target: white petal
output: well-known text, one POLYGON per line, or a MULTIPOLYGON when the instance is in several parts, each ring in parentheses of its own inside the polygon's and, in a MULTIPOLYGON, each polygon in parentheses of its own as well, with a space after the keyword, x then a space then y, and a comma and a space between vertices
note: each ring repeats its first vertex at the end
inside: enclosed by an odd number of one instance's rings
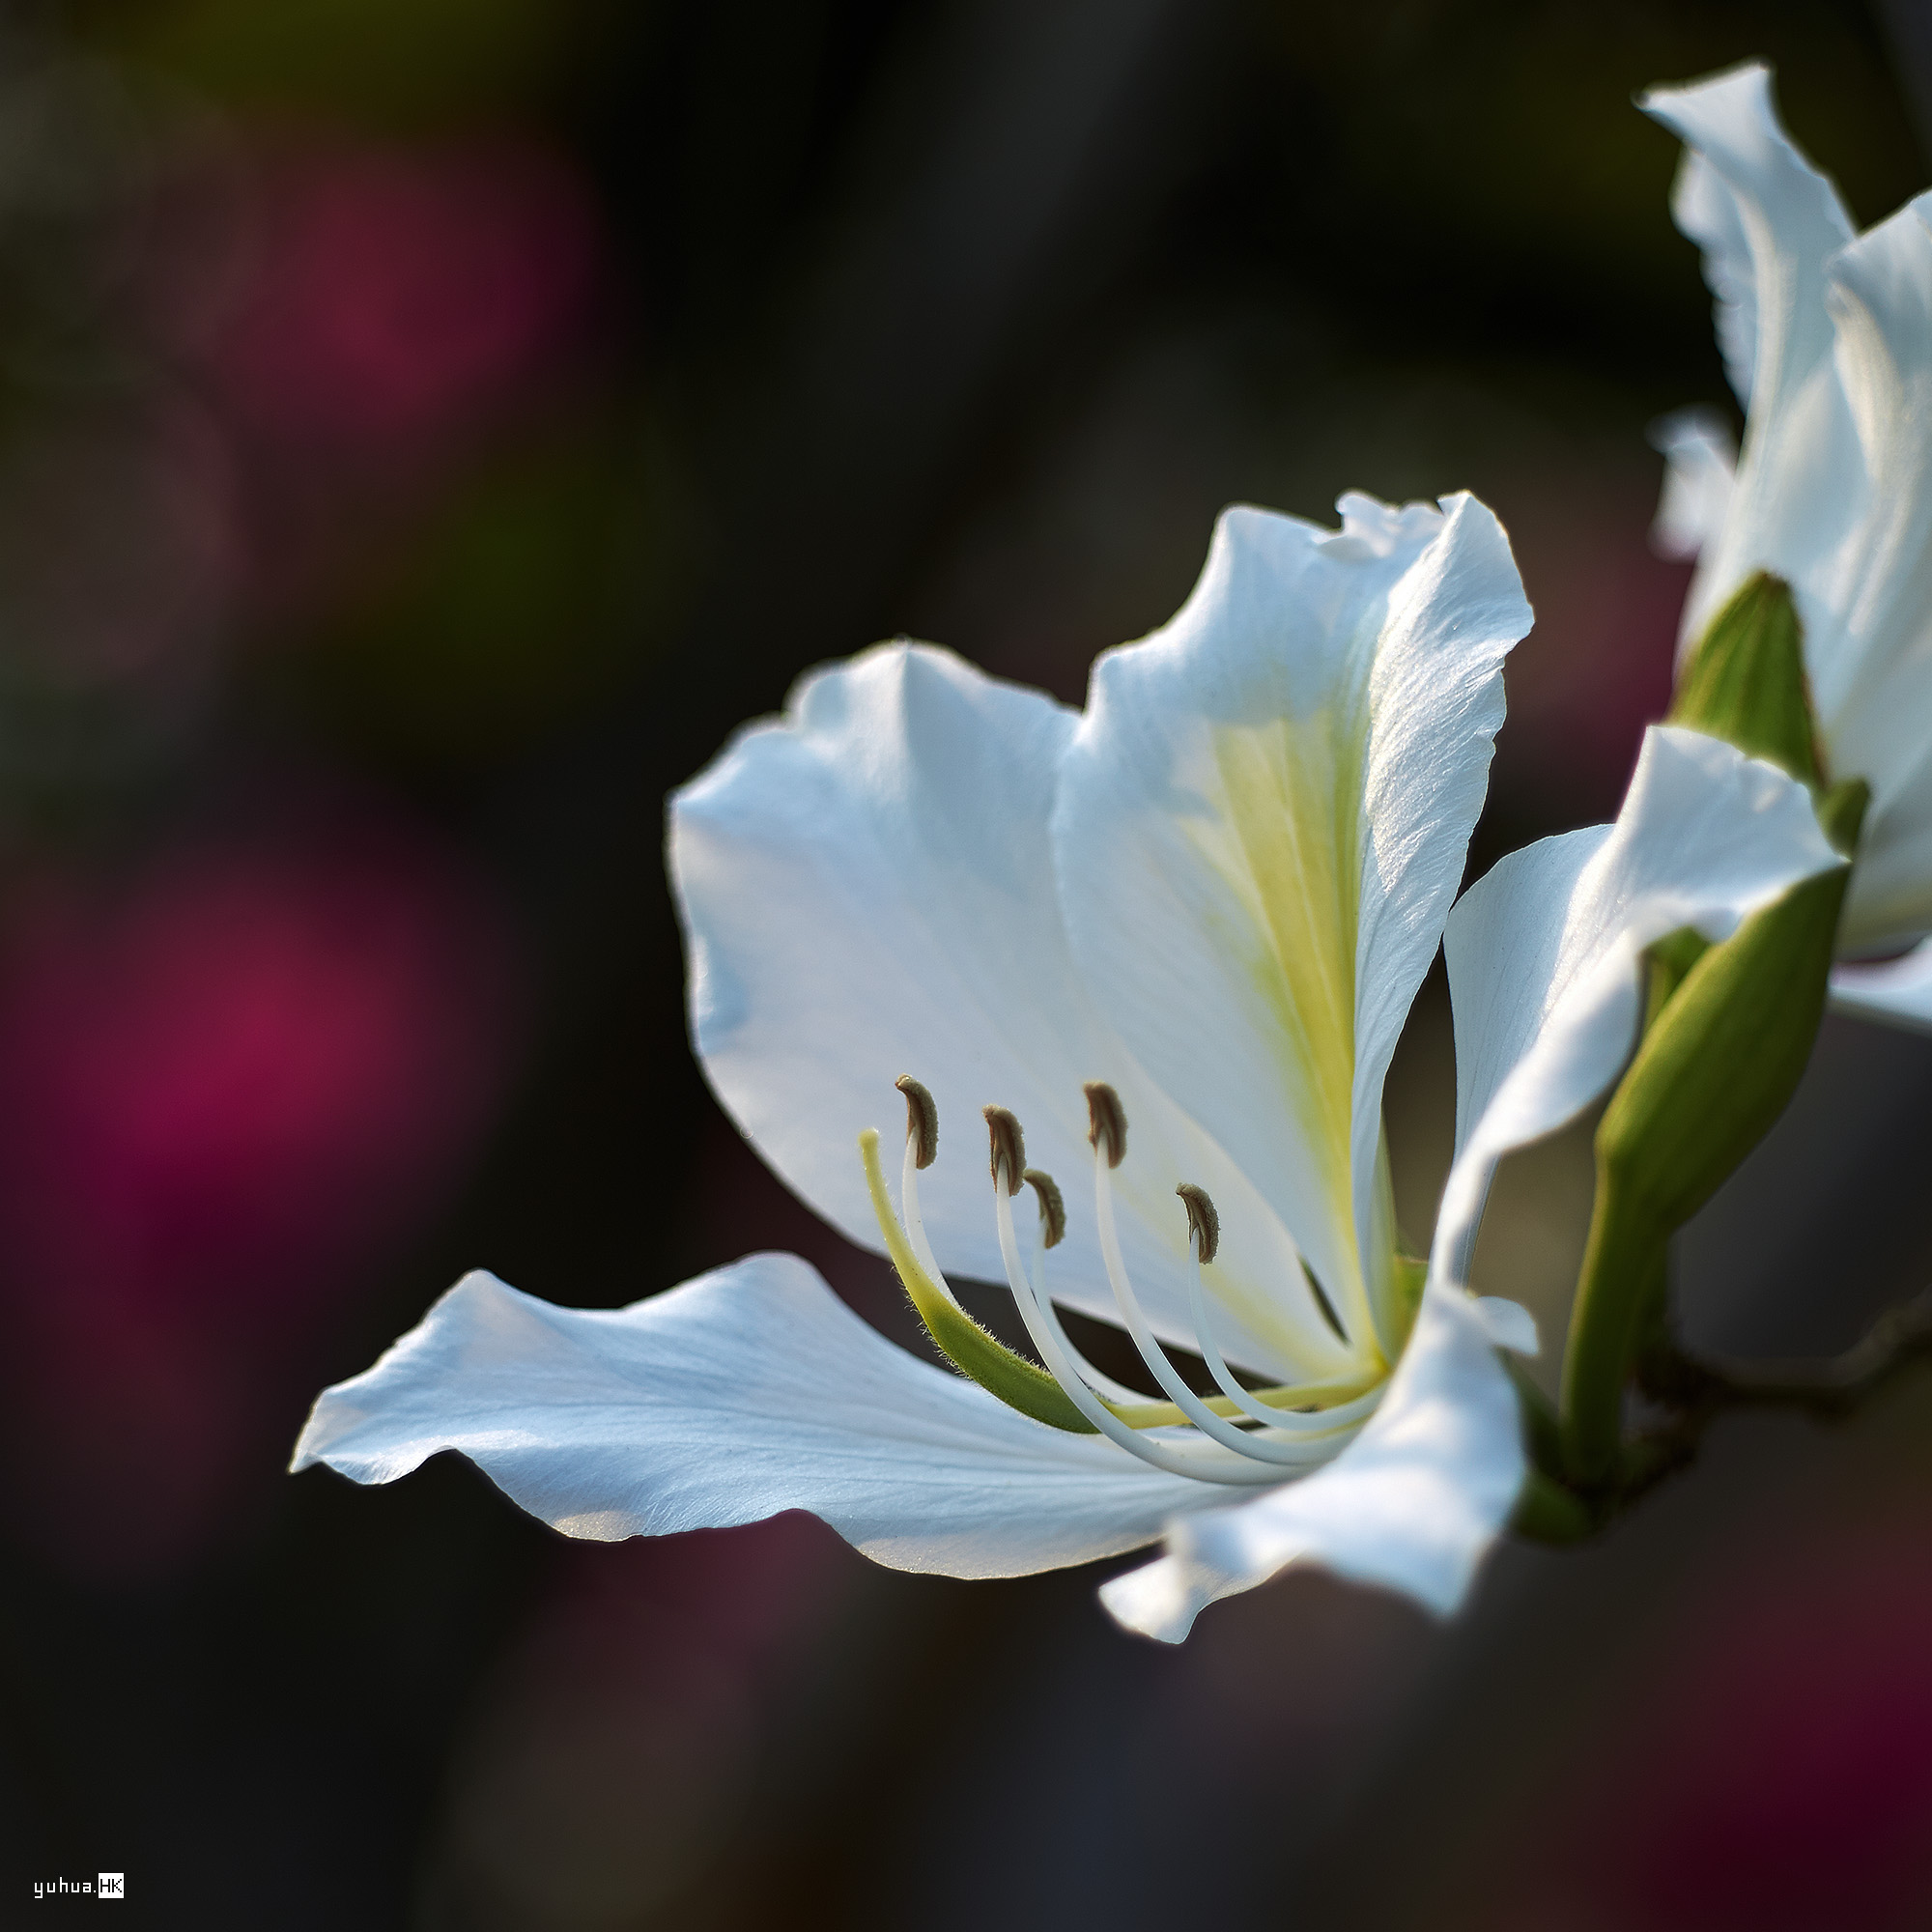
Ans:
POLYGON ((1854 519, 1861 489, 1862 460, 1833 360, 1834 332, 1825 299, 1829 263, 1855 232, 1832 185, 1793 145, 1776 119, 1767 70, 1753 64, 1687 88, 1652 90, 1639 103, 1690 145, 1672 205, 1680 226, 1704 248, 1706 276, 1718 297, 1719 333, 1734 384, 1749 410, 1744 446, 1722 530, 1708 533, 1682 624, 1688 644, 1753 569, 1772 569, 1798 586, 1808 632, 1818 628, 1802 585, 1837 550, 1854 519))
POLYGON ((1688 925, 1716 941, 1801 879, 1842 864, 1819 829, 1806 789, 1768 763, 1693 731, 1657 725, 1649 728, 1617 822, 1542 840, 1500 861, 1459 903, 1444 934, 1458 1045, 1458 1149, 1438 1220, 1431 1274, 1463 1285, 1489 1180, 1501 1154, 1559 1128, 1608 1087, 1632 1048, 1640 1012, 1639 954, 1652 942, 1688 925))
POLYGON ((1853 955, 1893 952, 1932 931, 1932 691, 1915 695, 1909 688, 1914 679, 1904 674, 1894 679, 1898 703, 1916 705, 1927 741, 1914 769, 1887 774, 1883 803, 1876 796, 1869 810, 1838 935, 1839 952, 1853 955))
POLYGON ((1540 1340, 1534 1317, 1519 1303, 1502 1297, 1477 1294, 1471 1300, 1494 1348, 1533 1358, 1540 1352, 1540 1340))
POLYGON ((1848 950, 1881 950, 1932 929, 1932 197, 1924 197, 1857 240, 1833 191, 1778 127, 1764 70, 1750 67, 1690 89, 1654 92, 1644 104, 1692 146, 1680 184, 1679 223, 1704 244, 1727 352, 1748 335, 1757 360, 1744 451, 1720 528, 1712 532, 1688 452, 1672 464, 1683 540, 1700 524, 1703 559, 1685 612, 1684 639, 1691 639, 1750 571, 1767 568, 1791 582, 1804 628, 1806 664, 1833 777, 1864 777, 1874 791, 1841 936, 1848 950))
POLYGON ((1833 185, 1799 152, 1776 116, 1768 68, 1753 62, 1689 86, 1652 88, 1638 104, 1689 146, 1673 194, 1673 213, 1681 230, 1703 248, 1706 278, 1716 298, 1718 332, 1733 388, 1755 416, 1776 412, 1831 349, 1831 330, 1821 303, 1824 264, 1855 232, 1833 185))
POLYGON ((895 1568, 966 1577, 1010 1576, 1085 1561, 1149 1542, 1166 1515, 1201 1502, 1209 1486, 1153 1471, 1102 1440, 1035 1424, 971 1383, 897 1350, 844 1307, 804 1261, 762 1253, 619 1311, 570 1311, 518 1293, 483 1271, 468 1275, 367 1372, 322 1394, 297 1447, 293 1468, 323 1463, 363 1484, 394 1481, 444 1448, 467 1455, 518 1504, 566 1535, 606 1541, 750 1522, 794 1508, 816 1514, 871 1558, 895 1568))
POLYGON ((1443 1615, 1459 1605, 1486 1550, 1515 1505, 1526 1467, 1515 1391, 1493 1351, 1483 1314, 1468 1297, 1430 1287, 1385 1402, 1361 1436, 1333 1463, 1312 1477, 1241 1505, 1205 1511, 1169 1525, 1166 1554, 1101 1586, 1101 1601, 1122 1625, 1163 1641, 1179 1642, 1206 1605, 1260 1583, 1295 1560, 1312 1560, 1347 1578, 1398 1590, 1443 1615))
POLYGON ((1151 1321, 1166 1334, 1186 1338, 1185 1218, 1171 1191, 1178 1179, 1194 1179, 1240 1212, 1220 1285, 1235 1316, 1222 1339, 1255 1367, 1323 1373, 1342 1353, 1326 1331, 1306 1333, 1311 1359, 1272 1313, 1264 1283, 1300 1276, 1293 1244, 1207 1139, 1162 1099, 1090 1007, 1065 942, 1046 838, 1051 802, 1074 716, 1039 694, 989 679, 948 652, 898 643, 804 678, 781 719, 752 726, 672 802, 669 863, 687 934, 693 1034, 707 1074, 727 1111, 790 1186, 858 1244, 881 1246, 855 1149, 860 1131, 878 1125, 895 1145, 904 1115, 892 1082, 910 1072, 931 1089, 940 1110, 940 1161, 921 1178, 924 1224, 942 1264, 970 1278, 1003 1282, 980 1108, 1004 1104, 1022 1120, 1031 1163, 1057 1175, 1069 1203, 1068 1237, 1052 1255, 1052 1293, 1094 1313, 1113 1313, 1083 1179, 1091 1165, 1082 1082, 1104 1077, 1121 1089, 1133 1128, 1133 1164, 1121 1175, 1122 1239, 1151 1321))
POLYGON ((1104 1012, 1161 1086, 1213 1135, 1281 1215, 1358 1338, 1390 1251, 1378 1169, 1381 1087, 1396 1037, 1435 951, 1485 790, 1492 735, 1503 715, 1501 659, 1531 622, 1505 537, 1491 513, 1467 496, 1398 510, 1350 495, 1340 533, 1252 508, 1233 508, 1220 519, 1203 576, 1180 613, 1148 640, 1102 656, 1066 765, 1053 828, 1061 895, 1075 955, 1104 1012))
POLYGON ((1876 964, 1851 964, 1838 966, 1832 976, 1831 998, 1833 1009, 1853 1016, 1898 1025, 1912 1031, 1932 1034, 1932 941, 1927 941, 1897 959, 1876 964))
POLYGON ((1123 1624, 1177 1642, 1206 1604, 1263 1581, 1292 1561, 1312 1560, 1352 1578, 1388 1585, 1445 1614, 1460 1603, 1483 1555, 1513 1509, 1525 1468, 1516 1397, 1493 1348, 1534 1346, 1533 1325, 1462 1292, 1489 1180, 1502 1152, 1558 1127, 1609 1085, 1632 1047, 1638 1011, 1638 958, 1643 946, 1686 924, 1721 938, 1748 912, 1800 879, 1839 862, 1818 831, 1805 790, 1771 766, 1690 731, 1652 727, 1618 823, 1545 840, 1502 861, 1455 907, 1445 937, 1456 1015, 1459 1068, 1459 1150, 1445 1194, 1417 1327, 1375 1419, 1332 1465, 1293 1487, 1174 1524, 1164 1557, 1103 1587, 1103 1600, 1123 1624))
POLYGON ((1874 797, 1847 910, 1844 943, 1874 948, 1932 930, 1932 195, 1878 225, 1834 258, 1828 298, 1837 327, 1836 374, 1861 455, 1863 472, 1849 530, 1830 559, 1796 580, 1807 631, 1806 653, 1833 777, 1865 777, 1874 797))
POLYGON ((1728 426, 1715 411, 1692 407, 1673 413, 1651 425, 1650 441, 1666 459, 1665 479, 1651 534, 1653 548, 1665 558, 1694 560, 1723 529, 1731 498, 1735 472, 1735 445, 1728 426))

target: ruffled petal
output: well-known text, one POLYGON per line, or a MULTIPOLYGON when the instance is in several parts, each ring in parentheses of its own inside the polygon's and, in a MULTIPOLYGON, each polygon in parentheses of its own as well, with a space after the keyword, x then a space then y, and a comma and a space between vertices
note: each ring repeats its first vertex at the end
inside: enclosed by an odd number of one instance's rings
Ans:
POLYGON ((1405 1592, 1438 1613, 1455 1609, 1514 1505, 1526 1468, 1515 1394, 1493 1350, 1533 1343, 1533 1327, 1463 1292, 1488 1183, 1502 1153, 1557 1128, 1604 1092, 1632 1049, 1639 1011, 1639 956, 1645 945, 1687 924, 1716 939, 1798 880, 1841 862, 1820 834, 1805 790, 1771 766, 1690 731, 1653 726, 1617 823, 1545 840, 1503 860, 1454 909, 1446 934, 1459 1060, 1458 1151, 1445 1193, 1417 1326, 1375 1419, 1332 1465, 1301 1483, 1236 1507, 1210 1510, 1171 1526, 1163 1557, 1102 1587, 1103 1601, 1122 1623, 1166 1641, 1179 1641, 1205 1605, 1261 1582, 1296 1559, 1405 1592))
POLYGON ((360 1483, 390 1483, 445 1448, 465 1454, 519 1505, 565 1535, 604 1541, 745 1523, 796 1508, 817 1515, 867 1555, 893 1568, 978 1578, 1027 1574, 1130 1549, 1153 1538, 1165 1517, 1202 1502, 1206 1485, 1153 1471, 1097 1437, 1071 1435, 1026 1419, 973 1384, 896 1349, 844 1307, 807 1263, 786 1254, 758 1254, 620 1311, 570 1311, 521 1293, 482 1271, 469 1273, 367 1372, 321 1395, 294 1454, 294 1469, 323 1463, 360 1483))
POLYGON ((1542 840, 1500 861, 1459 903, 1444 934, 1456 1030, 1458 1075, 1457 1151, 1438 1218, 1431 1276, 1464 1285, 1490 1179, 1502 1153, 1554 1131, 1594 1100, 1613 1080, 1633 1047, 1641 1009, 1640 953, 1659 938, 1690 926, 1715 942, 1802 879, 1843 864, 1820 831, 1806 788, 1765 761, 1748 758, 1727 744, 1677 726, 1649 728, 1618 821, 1542 840))
POLYGON ((1638 103, 1688 144, 1672 206, 1679 225, 1703 250, 1706 276, 1717 298, 1718 330, 1733 384, 1749 410, 1744 445, 1722 528, 1705 533, 1701 564, 1684 611, 1683 639, 1688 645, 1752 570, 1772 569, 1798 588, 1809 647, 1821 639, 1818 613, 1805 600, 1804 585, 1842 546, 1862 495, 1863 461, 1833 360, 1834 333, 1825 298, 1830 262, 1855 233, 1833 188, 1792 143, 1776 116, 1768 70, 1754 63, 1688 87, 1653 89, 1638 103))
POLYGON ((1236 1161, 1291 1230, 1359 1344, 1386 1334, 1390 1235, 1379 1151, 1381 1086, 1397 1035, 1435 951, 1485 792, 1493 733, 1503 717, 1502 658, 1532 621, 1502 529, 1471 497, 1395 509, 1350 495, 1339 532, 1248 507, 1221 517, 1202 578, 1179 614, 1148 640, 1102 656, 1066 762, 1053 827, 1057 871, 1074 954, 1104 1014, 1155 1079, 1236 1161))
POLYGON ((672 801, 668 862, 686 931, 693 1037, 710 1082, 734 1121, 791 1187, 851 1239, 875 1251, 882 1245, 855 1150, 860 1131, 877 1125, 895 1145, 904 1118, 893 1081, 909 1072, 928 1086, 940 1108, 940 1160, 921 1178, 924 1224, 942 1264, 969 1278, 1003 1282, 980 1108, 1003 1104, 1023 1122, 1031 1162, 1058 1176, 1069 1204, 1067 1239, 1052 1253, 1052 1293, 1094 1314, 1114 1312, 1081 1178, 1091 1164, 1082 1083, 1106 1078, 1122 1092, 1134 1131, 1134 1161, 1121 1174, 1122 1242, 1152 1323, 1169 1336, 1186 1338, 1185 1218, 1171 1190, 1181 1178, 1244 1208, 1225 1269, 1226 1347, 1259 1369, 1321 1375, 1345 1357, 1333 1338, 1280 1320, 1267 1285, 1300 1276, 1294 1244, 1209 1140, 1167 1102, 1092 1009, 1065 942, 1046 831, 1072 714, 1040 694, 987 678, 949 652, 900 642, 810 674, 794 691, 785 717, 752 726, 672 801))
POLYGON ((1101 1586, 1101 1602, 1122 1625, 1165 1642, 1179 1643, 1207 1605, 1261 1583, 1295 1560, 1314 1560, 1342 1577, 1401 1591, 1442 1615, 1461 1604, 1483 1554, 1514 1507, 1526 1469, 1515 1390, 1496 1357, 1482 1311, 1465 1294, 1429 1290, 1386 1400, 1370 1425, 1340 1458, 1318 1474, 1236 1507, 1207 1510, 1168 1525, 1166 1554, 1101 1586))
POLYGON ((1704 247, 1728 360, 1747 359, 1749 418, 1734 487, 1725 495, 1712 455, 1693 429, 1675 438, 1660 533, 1680 554, 1701 549, 1701 564, 1684 613, 1688 643, 1753 570, 1770 570, 1791 583, 1804 630, 1806 663, 1832 777, 1866 779, 1874 791, 1841 931, 1847 951, 1879 951, 1932 932, 1932 752, 1922 721, 1932 714, 1932 195, 1920 199, 1857 239, 1833 189, 1792 144, 1776 118, 1767 71, 1755 65, 1684 90, 1655 90, 1642 103, 1690 144, 1676 204, 1680 225, 1704 247))
POLYGON ((1844 249, 1833 262, 1828 298, 1837 327, 1836 374, 1861 452, 1863 473, 1847 534, 1828 562, 1796 581, 1807 631, 1807 659, 1833 777, 1867 779, 1874 792, 1842 934, 1847 947, 1875 949, 1932 930, 1932 196, 1924 196, 1844 249))
POLYGON ((1751 62, 1689 86, 1653 88, 1639 98, 1639 106, 1683 140, 1688 148, 1673 192, 1672 211, 1679 228, 1703 250, 1706 279, 1714 294, 1719 339, 1733 388, 1755 418, 1776 412, 1832 349, 1832 333, 1822 303, 1825 262, 1856 232, 1834 188, 1792 142, 1776 114, 1769 68, 1751 62))

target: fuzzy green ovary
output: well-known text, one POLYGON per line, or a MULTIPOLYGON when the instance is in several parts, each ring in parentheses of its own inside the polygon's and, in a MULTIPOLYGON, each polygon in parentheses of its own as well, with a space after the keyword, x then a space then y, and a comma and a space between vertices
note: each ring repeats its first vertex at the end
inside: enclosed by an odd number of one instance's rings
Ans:
MULTIPOLYGON (((1019 1412, 1068 1433, 1098 1434, 1049 1373, 1008 1348, 963 1311, 921 1265, 892 1205, 879 1159, 879 1133, 869 1128, 860 1135, 859 1145, 871 1204, 890 1257, 910 1300, 936 1346, 955 1369, 1019 1412)), ((1321 1409, 1335 1406, 1367 1392, 1382 1377, 1380 1370, 1344 1381, 1279 1386, 1253 1391, 1256 1401, 1283 1409, 1321 1409)), ((1096 1400, 1133 1429, 1181 1425, 1189 1420, 1173 1403, 1120 1404, 1096 1395, 1096 1400)), ((1207 1406, 1225 1418, 1239 1414, 1229 1398, 1207 1398, 1207 1406)))

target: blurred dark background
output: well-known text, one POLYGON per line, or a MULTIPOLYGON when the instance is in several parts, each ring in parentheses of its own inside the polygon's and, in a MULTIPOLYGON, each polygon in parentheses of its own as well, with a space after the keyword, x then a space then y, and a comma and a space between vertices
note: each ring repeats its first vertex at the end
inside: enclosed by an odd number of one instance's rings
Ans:
MULTIPOLYGON (((816 1226, 723 1122, 687 1052, 677 938, 660 864, 663 799, 811 663, 907 631, 1077 702, 1094 651, 1156 626, 1186 593, 1220 505, 1246 498, 1323 520, 1344 487, 1399 498, 1473 487, 1504 517, 1536 607, 1473 862, 1614 811, 1643 722, 1662 711, 1685 569, 1649 554, 1658 412, 1726 398, 1694 255, 1665 213, 1676 147, 1629 105, 1634 88, 1770 57, 1790 125, 1869 222, 1932 180, 1932 31, 1916 0, 138 0, 8 5, 0 28, 0 1920, 33 1923, 32 1883, 120 1868, 143 1923, 470 1932, 1252 1924, 1544 1932, 1921 1925, 1932 1904, 1932 1379, 1910 1380, 1848 1429, 1740 1419, 1632 1521, 1582 1553, 1504 1549, 1454 1624, 1309 1573, 1212 1609, 1179 1653, 1122 1637, 1095 1607, 1092 1572, 979 1586, 874 1570, 810 1520, 626 1547, 565 1545, 448 1459, 384 1492, 281 1470, 314 1391, 365 1365, 468 1265, 565 1303, 617 1305, 760 1244, 806 1252, 869 1318, 916 1346, 883 1267, 816 1226)), ((1832 1350, 1931 1273, 1932 1045, 1830 1021, 1799 1107, 1685 1239, 1678 1293, 1691 1338, 1726 1349, 1832 1350)), ((1484 1283, 1559 1316, 1588 1205, 1586 1130, 1513 1162, 1483 1242, 1484 1283)), ((1452 1092, 1443 989, 1428 985, 1388 1096, 1403 1214, 1426 1230, 1446 1161, 1452 1092)))

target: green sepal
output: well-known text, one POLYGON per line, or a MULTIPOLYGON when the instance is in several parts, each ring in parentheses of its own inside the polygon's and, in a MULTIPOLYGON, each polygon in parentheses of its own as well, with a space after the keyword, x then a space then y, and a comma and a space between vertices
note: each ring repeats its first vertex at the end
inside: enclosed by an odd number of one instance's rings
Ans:
MULTIPOLYGON (((1686 927, 1648 950, 1642 1040, 1599 1126, 1596 1141, 1597 1191, 1564 1364, 1561 1409, 1564 1465, 1572 1479, 1593 1486, 1610 1482, 1618 1461, 1624 1387, 1641 1350, 1655 1344, 1667 1320, 1667 1241, 1761 1138, 1788 1102, 1808 1059, 1822 1012, 1848 867, 1802 882, 1715 948, 1686 927)), ((1707 626, 1681 667, 1668 719, 1776 763, 1811 788, 1822 830, 1840 853, 1853 853, 1870 792, 1861 780, 1827 788, 1804 665, 1803 629, 1788 583, 1761 571, 1747 580, 1707 626)))
POLYGON ((1855 855, 1859 838, 1871 795, 1870 785, 1862 779, 1852 779, 1833 785, 1813 801, 1821 829, 1833 848, 1849 859, 1855 855))
POLYGON ((1561 1413, 1566 1469, 1574 1479, 1590 1485, 1607 1481, 1617 1461, 1624 1386, 1649 1325, 1662 1318, 1668 1238, 1712 1194, 1782 1113, 1805 1066, 1820 1020, 1849 868, 1842 867, 1805 880, 1746 920, 1729 939, 1703 952, 1660 1008, 1599 1125, 1596 1138, 1597 1191, 1564 1364, 1561 1413))
POLYGON ((1655 943, 1646 952, 1646 1009, 1641 1031, 1647 1036, 1692 967, 1709 949, 1709 942, 1692 928, 1684 927, 1655 943))
POLYGON ((1560 1428, 1554 1405, 1529 1374, 1525 1364, 1517 1357, 1502 1351, 1498 1356, 1517 1390, 1525 1446, 1533 1467, 1549 1476, 1560 1479, 1564 1468, 1560 1428))
POLYGON ((1511 1519, 1511 1529, 1525 1540, 1558 1547, 1577 1543, 1591 1534, 1596 1525, 1593 1514, 1581 1499, 1553 1480, 1533 1467, 1527 1474, 1511 1519))
POLYGON ((1690 727, 1732 744, 1749 755, 1770 759, 1808 785, 1819 786, 1823 777, 1804 664, 1802 628, 1788 583, 1760 571, 1747 579, 1704 631, 1682 664, 1666 722, 1690 727))

